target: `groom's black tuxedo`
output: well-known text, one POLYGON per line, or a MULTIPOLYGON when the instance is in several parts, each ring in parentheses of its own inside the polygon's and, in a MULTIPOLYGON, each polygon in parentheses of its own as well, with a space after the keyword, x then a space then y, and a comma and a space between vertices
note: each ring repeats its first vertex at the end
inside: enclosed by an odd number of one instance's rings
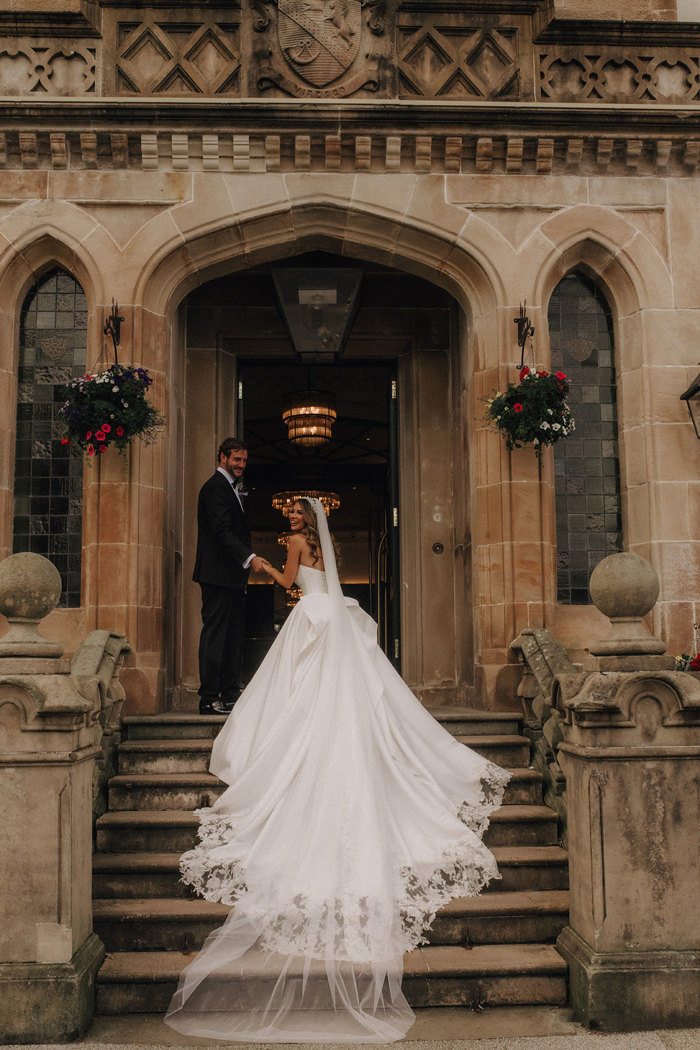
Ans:
POLYGON ((251 555, 251 537, 246 524, 242 508, 231 484, 218 469, 201 488, 198 501, 198 537, 193 578, 195 582, 239 589, 245 588, 249 571, 243 568, 243 564, 251 555))
POLYGON ((198 501, 198 536, 193 580, 201 585, 202 597, 202 628, 199 647, 200 699, 203 704, 210 704, 219 698, 228 703, 235 700, 240 690, 244 643, 246 587, 249 571, 243 564, 251 557, 250 536, 239 500, 226 476, 217 470, 201 488, 198 501))

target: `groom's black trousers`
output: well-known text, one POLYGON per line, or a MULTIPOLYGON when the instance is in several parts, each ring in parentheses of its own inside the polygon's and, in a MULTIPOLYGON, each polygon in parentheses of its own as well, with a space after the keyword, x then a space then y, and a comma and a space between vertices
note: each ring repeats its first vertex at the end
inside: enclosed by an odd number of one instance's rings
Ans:
POLYGON ((246 588, 232 588, 200 583, 202 595, 202 629, 199 645, 200 698, 204 701, 213 701, 220 697, 226 703, 236 699, 241 688, 245 627, 246 588))

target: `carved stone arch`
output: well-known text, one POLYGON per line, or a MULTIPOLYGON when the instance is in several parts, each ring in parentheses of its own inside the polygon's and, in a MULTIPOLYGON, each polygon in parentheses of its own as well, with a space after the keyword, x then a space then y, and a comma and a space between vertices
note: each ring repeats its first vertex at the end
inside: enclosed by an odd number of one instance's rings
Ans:
POLYGON ((453 232, 422 227, 415 216, 387 215, 385 210, 356 205, 344 198, 319 201, 314 197, 290 204, 289 199, 272 202, 264 212, 248 217, 224 217, 208 224, 208 228, 191 230, 185 239, 173 237, 153 257, 147 270, 143 271, 135 289, 135 301, 154 314, 166 315, 195 287, 218 276, 272 259, 283 259, 314 248, 369 261, 378 261, 416 274, 450 292, 465 311, 484 315, 496 307, 501 279, 478 244, 470 244, 460 231, 464 216, 453 232))
POLYGON ((583 269, 603 290, 616 317, 629 316, 648 306, 658 309, 673 308, 673 287, 668 267, 651 242, 628 221, 612 210, 589 205, 582 205, 561 212, 545 222, 540 230, 552 244, 551 251, 541 264, 535 286, 536 302, 544 305, 548 302, 554 288, 567 273, 576 268, 583 269))

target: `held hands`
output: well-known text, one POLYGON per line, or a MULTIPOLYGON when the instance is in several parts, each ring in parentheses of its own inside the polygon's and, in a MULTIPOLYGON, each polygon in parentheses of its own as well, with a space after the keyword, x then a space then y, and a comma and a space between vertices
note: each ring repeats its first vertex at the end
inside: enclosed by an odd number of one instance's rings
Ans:
POLYGON ((269 572, 270 564, 263 558, 259 556, 255 556, 251 562, 250 565, 254 572, 259 573, 265 573, 269 572))

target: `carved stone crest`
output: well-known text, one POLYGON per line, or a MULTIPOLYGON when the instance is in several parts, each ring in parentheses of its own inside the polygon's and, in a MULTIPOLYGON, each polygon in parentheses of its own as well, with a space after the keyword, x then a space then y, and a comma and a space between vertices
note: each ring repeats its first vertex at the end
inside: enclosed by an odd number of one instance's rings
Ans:
POLYGON ((384 36, 384 0, 251 0, 257 14, 253 26, 256 32, 265 34, 270 23, 268 8, 277 9, 277 48, 270 47, 260 66, 257 87, 262 91, 275 88, 295 97, 344 97, 363 89, 376 92, 379 86, 378 55, 367 53, 362 61, 358 60, 363 32, 369 31, 375 38, 384 36), (286 67, 274 58, 275 51, 286 62, 286 67))
POLYGON ((322 87, 334 81, 348 69, 358 54, 361 31, 361 0, 278 0, 278 37, 282 54, 297 75, 316 87, 322 87))

